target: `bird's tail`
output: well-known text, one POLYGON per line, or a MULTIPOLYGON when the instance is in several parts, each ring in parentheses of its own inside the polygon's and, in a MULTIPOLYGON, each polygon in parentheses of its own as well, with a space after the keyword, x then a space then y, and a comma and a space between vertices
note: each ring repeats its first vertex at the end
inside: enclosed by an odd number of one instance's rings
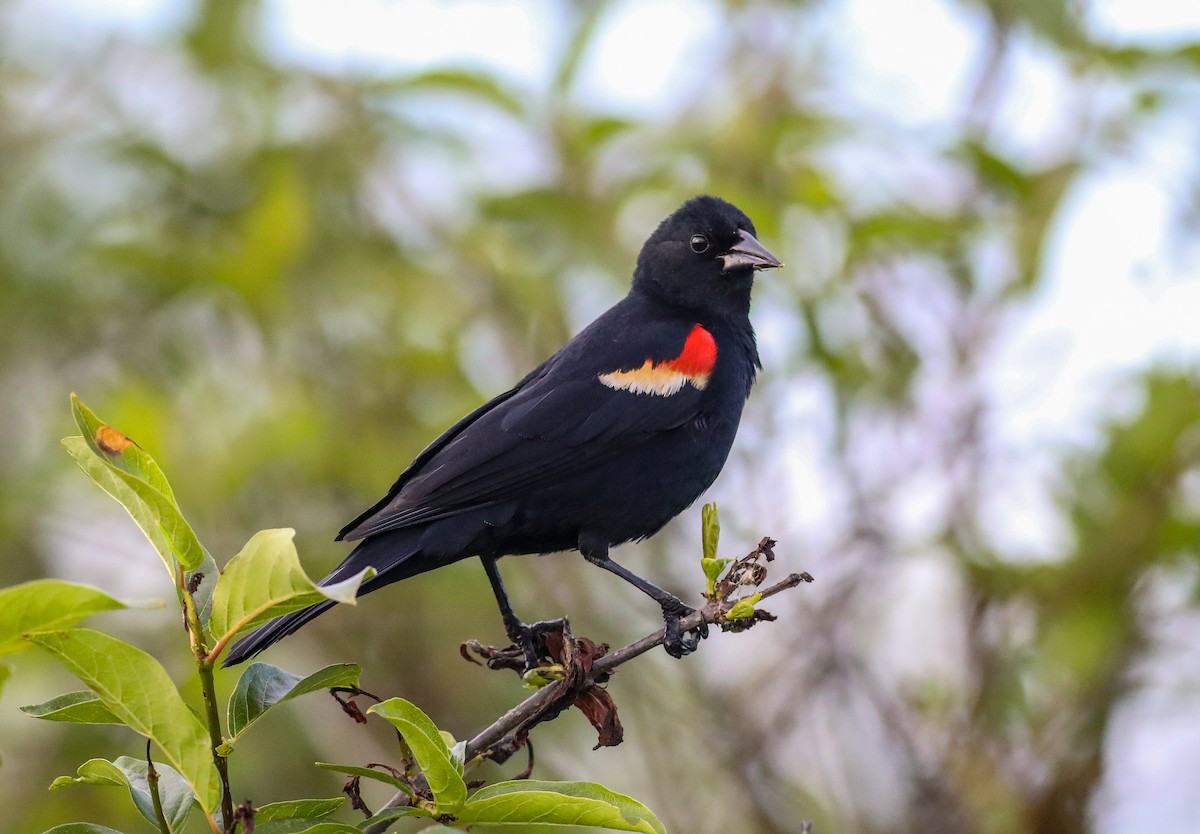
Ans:
POLYGON ((242 662, 259 653, 300 628, 336 604, 333 600, 325 600, 307 608, 278 617, 255 630, 235 644, 222 663, 222 667, 228 667, 242 662))
MULTIPOLYGON (((408 578, 445 564, 443 560, 426 558, 418 544, 419 535, 416 531, 404 530, 374 536, 361 542, 336 569, 320 582, 322 586, 336 583, 355 575, 367 567, 374 567, 377 572, 376 576, 360 585, 357 596, 362 596, 388 584, 408 578)), ((221 665, 227 667, 243 662, 294 632, 335 605, 332 600, 324 600, 307 608, 286 614, 267 623, 253 631, 234 645, 221 665)))

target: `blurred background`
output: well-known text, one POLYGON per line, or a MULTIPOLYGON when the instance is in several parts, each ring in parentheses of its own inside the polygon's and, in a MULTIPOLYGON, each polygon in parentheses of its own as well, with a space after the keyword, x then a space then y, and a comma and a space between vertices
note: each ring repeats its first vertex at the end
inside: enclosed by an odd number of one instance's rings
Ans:
MULTIPOLYGON (((763 534, 779 539, 776 574, 807 569, 817 580, 766 605, 781 619, 739 636, 718 635, 684 663, 657 652, 623 668, 610 684, 627 728, 625 745, 591 753, 594 735, 578 713, 535 732, 540 777, 598 780, 647 802, 674 832, 841 832, 1196 832, 1200 798, 1200 5, 1164 0, 820 0, 808 2, 258 0, 0 0, 0 585, 49 575, 96 584, 125 599, 172 599, 168 578, 132 523, 62 452, 72 390, 161 461, 192 524, 221 564, 258 528, 292 525, 309 572, 319 577, 347 552, 333 533, 383 493, 410 458, 458 416, 509 385, 625 292, 635 252, 655 224, 689 195, 716 193, 743 207, 787 269, 760 278, 753 313, 765 366, 728 468, 706 498, 721 503, 724 556, 747 553, 763 534)), ((460 640, 500 641, 501 625, 479 564, 465 561, 328 615, 265 658, 299 674, 339 660, 365 664, 364 688, 413 700, 459 738, 471 735, 524 695, 513 679, 462 662, 460 640)), ((146 831, 119 790, 45 787, 91 756, 141 755, 129 731, 38 723, 15 710, 79 686, 43 656, 23 654, 0 697, 0 801, 7 831, 34 832, 75 819, 146 831)), ((386 731, 355 726, 324 696, 306 696, 248 735, 232 762, 236 799, 338 794, 343 780, 310 764, 394 759, 386 731)), ((505 574, 525 618, 570 614, 577 632, 617 645, 659 625, 655 606, 573 555, 505 560, 505 574)), ((701 589, 698 506, 651 542, 623 547, 617 558, 693 601, 701 589)), ((194 692, 175 611, 110 614, 92 621, 150 649, 194 692)))

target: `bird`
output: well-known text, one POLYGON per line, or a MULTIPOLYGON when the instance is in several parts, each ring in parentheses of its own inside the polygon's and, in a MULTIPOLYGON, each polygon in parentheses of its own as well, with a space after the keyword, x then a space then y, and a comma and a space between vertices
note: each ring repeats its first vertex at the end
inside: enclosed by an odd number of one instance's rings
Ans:
MULTIPOLYGON (((496 562, 504 556, 578 551, 586 561, 624 579, 658 603, 664 619, 664 649, 675 658, 693 652, 706 630, 681 631, 680 621, 695 609, 614 561, 609 548, 652 536, 692 504, 716 480, 731 450, 744 407, 761 364, 749 312, 755 273, 783 266, 756 238, 756 227, 744 212, 721 198, 703 194, 686 201, 657 226, 638 253, 628 294, 513 386, 460 419, 417 455, 383 498, 341 529, 336 540, 358 542, 349 556, 319 584, 334 584, 371 567, 377 572, 359 586, 359 595, 466 558, 480 558, 498 604, 507 637, 523 651, 528 669, 538 664, 540 637, 562 620, 526 624, 515 615, 496 562)), ((242 662, 305 625, 335 604, 327 600, 269 621, 236 643, 224 661, 225 667, 242 662)))

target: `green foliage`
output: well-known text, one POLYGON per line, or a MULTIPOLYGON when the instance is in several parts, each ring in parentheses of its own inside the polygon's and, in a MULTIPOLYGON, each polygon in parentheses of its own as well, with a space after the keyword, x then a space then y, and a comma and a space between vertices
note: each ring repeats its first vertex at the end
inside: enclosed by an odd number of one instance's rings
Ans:
MULTIPOLYGON (((291 834, 296 831, 299 834, 361 834, 361 829, 354 826, 336 822, 319 822, 311 827, 305 827, 301 829, 293 828, 288 828, 285 834, 291 834)), ((264 834, 272 834, 271 828, 269 828, 264 834)), ((283 834, 277 828, 275 834, 283 834)))
POLYGON ((729 620, 735 620, 747 618, 753 616, 755 609, 755 604, 762 598, 762 594, 757 592, 749 596, 738 600, 729 610, 724 617, 729 620))
POLYGON ((416 796, 412 788, 408 783, 385 771, 373 768, 321 762, 317 762, 316 767, 348 775, 380 782, 407 793, 412 797, 416 796))
POLYGON ((702 553, 701 566, 706 578, 707 588, 706 593, 711 597, 715 592, 715 583, 731 560, 718 558, 717 556, 720 533, 720 525, 716 503, 711 502, 702 506, 702 553))
POLYGON ((232 746, 247 729, 273 707, 297 696, 335 687, 357 687, 362 668, 355 664, 338 664, 326 667, 305 677, 297 676, 269 664, 258 662, 250 665, 243 673, 229 701, 227 723, 229 731, 226 743, 232 746))
POLYGON ((457 815, 457 822, 465 825, 508 824, 582 825, 622 831, 637 831, 646 834, 666 834, 661 822, 642 804, 594 783, 580 782, 544 782, 533 779, 501 783, 483 788, 476 792, 457 815))
POLYGON ((327 799, 310 799, 285 801, 267 804, 257 808, 255 818, 256 826, 275 821, 299 819, 317 819, 328 815, 339 809, 345 802, 345 797, 338 797, 327 799))
POLYGON ((21 639, 29 632, 57 629, 74 624, 98 612, 126 608, 127 604, 95 588, 47 578, 0 590, 0 655, 21 651, 29 646, 21 639))
POLYGON ((208 743, 208 734, 203 722, 188 708, 164 668, 147 653, 118 639, 92 630, 76 629, 71 631, 41 632, 28 635, 31 642, 54 655, 96 693, 101 703, 123 723, 156 743, 170 764, 177 769, 194 789, 201 806, 207 811, 213 811, 220 803, 221 785, 208 743))
POLYGON ((174 576, 176 561, 186 570, 194 570, 204 561, 205 553, 192 529, 183 517, 166 480, 157 464, 129 438, 101 421, 72 393, 72 411, 77 424, 83 433, 82 438, 65 438, 63 444, 89 476, 125 508, 158 551, 169 572, 174 576), (93 454, 84 454, 80 439, 93 454))
POLYGON ((277 616, 301 609, 326 599, 354 605, 358 586, 376 572, 370 567, 341 582, 319 587, 304 573, 293 541, 294 529, 261 530, 249 540, 243 549, 228 562, 214 592, 209 627, 215 638, 218 652, 239 631, 259 625, 277 616))
MULTIPOLYGON (((92 759, 79 766, 76 777, 61 776, 53 781, 51 790, 77 784, 127 787, 134 804, 145 819, 157 827, 157 818, 147 776, 147 762, 123 756, 111 761, 100 759, 92 759)), ((157 788, 164 816, 172 831, 182 831, 196 800, 195 794, 185 778, 170 766, 155 763, 158 780, 157 788)))
MULTIPOLYGON (((125 642, 99 632, 82 629, 58 630, 96 612, 127 606, 97 589, 51 580, 44 580, 0 591, 0 648, 21 648, 21 638, 55 656, 90 687, 90 692, 69 693, 23 710, 34 717, 76 723, 120 723, 152 740, 172 767, 161 765, 158 789, 172 829, 182 824, 194 800, 211 813, 230 795, 217 766, 228 753, 228 746, 213 747, 211 737, 221 729, 206 725, 185 702, 164 668, 149 654, 125 642)), ((71 410, 84 436, 63 441, 85 472, 124 506, 157 550, 175 580, 184 608, 201 632, 191 634, 201 679, 211 681, 211 667, 225 643, 240 629, 268 619, 272 614, 326 598, 351 601, 360 579, 320 592, 300 568, 290 531, 264 531, 254 537, 221 575, 181 515, 169 482, 155 460, 122 433, 105 424, 74 395, 71 410), (211 629, 219 641, 210 658, 203 641, 211 629), (208 574, 187 590, 191 569, 204 568, 208 574)), ((230 706, 235 738, 274 704, 324 687, 356 682, 360 670, 350 666, 329 667, 305 679, 258 663, 236 691, 230 706)), ((78 779, 60 779, 54 783, 127 784, 142 815, 155 822, 144 763, 122 757, 112 762, 93 759, 80 768, 78 779)))
POLYGON ((21 711, 28 715, 46 720, 90 724, 123 724, 124 722, 110 711, 92 690, 66 693, 39 704, 19 707, 21 711))
POLYGON ((171 504, 176 504, 175 495, 163 471, 150 455, 128 437, 105 423, 72 392, 70 397, 72 416, 89 448, 115 471, 128 475, 135 481, 151 489, 171 504))
POLYGON ((418 766, 428 782, 438 814, 456 815, 466 800, 467 788, 450 750, 437 727, 427 716, 411 703, 401 698, 393 698, 371 707, 368 711, 379 715, 392 724, 401 734, 412 753, 418 766))
POLYGON ((511 89, 490 73, 465 69, 440 69, 418 73, 393 80, 379 83, 373 86, 372 93, 411 93, 416 92, 441 97, 448 93, 462 96, 476 103, 486 103, 511 116, 520 117, 526 109, 526 104, 518 92, 511 89))
MULTIPOLYGON (((371 569, 335 586, 317 587, 302 570, 290 528, 259 531, 210 581, 205 601, 196 600, 201 577, 189 583, 189 568, 204 567, 208 557, 182 518, 166 476, 151 457, 120 432, 105 425, 73 395, 72 410, 86 437, 68 438, 67 448, 89 475, 128 510, 170 569, 180 597, 206 707, 202 714, 192 711, 163 666, 147 652, 105 633, 80 628, 62 629, 96 612, 128 607, 100 590, 53 580, 40 580, 0 591, 0 650, 11 651, 33 644, 56 658, 90 688, 21 708, 29 716, 66 723, 124 725, 152 741, 167 764, 155 763, 153 779, 148 762, 127 757, 89 760, 78 768, 76 777, 57 777, 50 788, 72 785, 125 786, 140 814, 167 834, 181 831, 196 803, 209 815, 208 824, 216 832, 218 819, 232 820, 232 794, 225 763, 241 736, 272 708, 301 695, 336 687, 357 688, 362 669, 355 664, 335 664, 303 677, 265 663, 252 663, 241 675, 227 706, 228 737, 223 739, 212 669, 231 638, 239 631, 322 600, 353 603, 359 583, 373 574, 371 569)), ((394 698, 370 708, 398 729, 433 800, 420 799, 411 782, 367 767, 319 765, 359 777, 379 780, 407 792, 414 802, 393 815, 455 818, 480 826, 525 823, 579 825, 662 834, 661 825, 642 805, 598 785, 583 783, 505 783, 468 799, 460 746, 410 701, 394 698)), ((360 829, 323 819, 344 804, 341 799, 298 799, 261 806, 254 829, 261 834, 339 834, 360 829)), ((74 822, 55 831, 104 832, 107 828, 74 822)))
MULTIPOLYGON (((638 831, 647 834, 665 834, 662 824, 643 804, 597 784, 584 782, 549 782, 530 780, 504 782, 482 788, 468 799, 460 765, 447 745, 444 735, 422 711, 404 699, 394 698, 371 707, 370 712, 379 714, 395 726, 410 749, 433 797, 432 804, 417 799, 415 806, 386 812, 398 816, 426 816, 447 819, 464 826, 517 825, 577 826, 582 825, 622 831, 638 831)), ((336 767, 344 773, 352 769, 336 767)))

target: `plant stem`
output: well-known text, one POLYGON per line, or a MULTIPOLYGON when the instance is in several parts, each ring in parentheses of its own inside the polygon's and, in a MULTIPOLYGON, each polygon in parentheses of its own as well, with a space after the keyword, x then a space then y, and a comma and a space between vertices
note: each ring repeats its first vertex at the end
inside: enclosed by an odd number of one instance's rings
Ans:
POLYGON ((217 751, 223 741, 219 712, 217 706, 213 666, 203 659, 198 659, 197 665, 199 670, 202 690, 205 706, 205 718, 208 728, 214 763, 220 776, 222 787, 222 816, 227 831, 232 833, 234 812, 228 773, 227 758, 217 751))
POLYGON ((226 832, 232 832, 234 824, 234 812, 226 757, 219 753, 219 748, 223 743, 222 728, 217 704, 213 665, 209 659, 202 626, 192 593, 184 585, 183 569, 177 569, 177 579, 181 588, 192 648, 198 670, 205 709, 204 714, 209 735, 213 761, 220 777, 222 789, 221 806, 223 825, 226 832))
POLYGON ((147 774, 147 780, 155 814, 161 834, 173 834, 165 816, 162 805, 159 788, 159 774, 154 768, 151 756, 151 741, 147 738, 146 747, 146 759, 148 767, 147 774))

